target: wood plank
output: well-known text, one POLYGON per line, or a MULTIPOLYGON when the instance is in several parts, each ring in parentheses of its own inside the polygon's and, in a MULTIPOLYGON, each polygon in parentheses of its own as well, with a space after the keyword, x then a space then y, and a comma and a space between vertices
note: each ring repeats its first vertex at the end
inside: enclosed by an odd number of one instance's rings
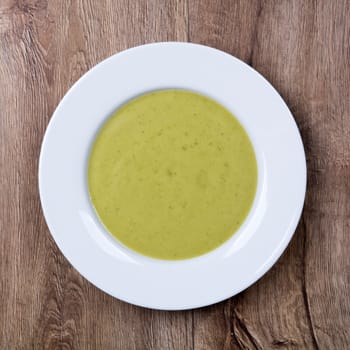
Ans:
POLYGON ((208 319, 195 312, 195 343, 201 349, 214 348, 209 330, 213 324, 221 324, 221 331, 215 342, 216 347, 257 349, 280 348, 326 349, 345 348, 349 337, 349 293, 345 290, 349 276, 349 260, 347 252, 349 248, 350 240, 347 236, 349 225, 349 186, 346 180, 349 176, 349 145, 350 119, 350 100, 344 96, 344 91, 349 91, 349 2, 305 1, 229 2, 223 1, 218 3, 209 2, 194 2, 189 11, 190 40, 226 50, 244 60, 264 75, 282 94, 291 108, 301 129, 307 151, 309 175, 309 189, 303 219, 291 244, 276 266, 259 282, 232 300, 214 307, 213 317, 208 319), (223 314, 228 315, 229 321, 223 331, 223 314), (205 20, 198 19, 194 14, 206 12, 205 20), (336 187, 331 180, 336 174, 338 179, 336 187), (321 206, 327 205, 328 210, 322 210, 322 219, 320 219, 321 206))
POLYGON ((350 248, 350 98, 350 1, 321 1, 196 0, 146 1, 80 0, 58 1, 34 0, 3 0, 0 5, 0 195, 0 349, 237 349, 346 349, 350 347, 350 260, 348 252, 350 248), (99 291, 77 273, 61 254, 50 236, 41 212, 37 188, 37 164, 42 136, 54 109, 68 88, 84 73, 101 60, 116 52, 135 45, 162 40, 188 40, 219 48, 237 56, 258 70, 277 88, 289 105, 301 130, 308 159, 308 190, 303 218, 288 249, 272 270, 257 283, 234 298, 212 306, 192 311, 176 312, 153 311, 126 304, 99 291))
POLYGON ((126 304, 104 294, 82 278, 63 257, 50 237, 41 213, 37 190, 37 163, 41 140, 49 118, 60 99, 71 85, 84 73, 103 58, 128 47, 152 41, 169 40, 185 40, 187 36, 187 8, 184 2, 149 2, 110 1, 100 2, 98 7, 94 1, 40 2, 19 2, 12 1, 1 7, 1 80, 9 83, 8 87, 2 86, 0 95, 2 110, 1 124, 2 186, 3 193, 1 209, 4 238, 1 247, 1 279, 1 295, 7 298, 7 303, 1 303, 1 335, 0 348, 32 349, 93 349, 100 348, 141 349, 154 348, 165 349, 192 348, 192 312, 165 313, 139 308, 126 304), (6 166, 10 160, 12 165, 6 166))

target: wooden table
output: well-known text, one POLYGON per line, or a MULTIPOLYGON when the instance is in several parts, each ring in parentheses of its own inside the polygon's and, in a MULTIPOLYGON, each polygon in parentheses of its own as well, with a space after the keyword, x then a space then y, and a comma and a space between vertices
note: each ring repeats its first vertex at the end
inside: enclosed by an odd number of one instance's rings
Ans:
POLYGON ((297 0, 264 1, 194 0, 163 1, 105 0, 56 1, 36 0, 27 1, 0 0, 0 186, 0 349, 199 349, 350 349, 350 55, 350 1, 334 0, 309 1, 297 0), (94 287, 77 273, 61 254, 50 236, 40 208, 37 184, 38 155, 43 134, 54 109, 69 87, 87 70, 106 57, 129 47, 149 42, 171 40, 196 42, 222 49, 242 59, 261 73, 276 87, 291 108, 302 134, 306 150, 308 167, 308 190, 303 216, 293 240, 280 260, 261 280, 239 295, 216 305, 197 310, 181 312, 160 312, 132 306, 112 298, 94 287))

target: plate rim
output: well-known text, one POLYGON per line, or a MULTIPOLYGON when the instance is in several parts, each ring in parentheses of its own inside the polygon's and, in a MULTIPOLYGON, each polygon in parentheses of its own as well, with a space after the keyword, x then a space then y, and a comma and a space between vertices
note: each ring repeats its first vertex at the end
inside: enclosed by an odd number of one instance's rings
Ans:
POLYGON ((284 252, 294 233, 301 216, 305 199, 307 180, 307 171, 305 153, 299 129, 293 116, 283 99, 277 91, 265 77, 261 74, 244 62, 237 58, 223 51, 203 45, 185 42, 157 42, 133 47, 110 56, 94 66, 75 82, 60 101, 51 118, 47 126, 42 142, 39 159, 38 180, 40 200, 44 216, 51 235, 56 243, 61 252, 74 268, 85 278, 91 283, 108 294, 119 299, 135 305, 141 306, 154 309, 167 310, 183 310, 196 308, 217 303, 233 296, 244 290, 261 278, 276 262, 284 252), (289 112, 289 116, 295 127, 299 141, 302 147, 304 166, 302 170, 304 179, 302 194, 302 198, 294 220, 289 228, 289 233, 284 235, 277 253, 273 257, 260 271, 258 275, 251 276, 246 283, 241 286, 240 290, 233 293, 229 293, 225 297, 221 296, 214 298, 207 304, 200 303, 197 305, 193 304, 180 306, 158 307, 156 305, 152 305, 134 300, 130 300, 126 297, 117 296, 97 284, 93 281, 82 271, 74 266, 70 258, 68 258, 61 246, 56 239, 54 232, 55 230, 50 222, 50 216, 44 204, 44 198, 45 196, 42 184, 43 168, 43 160, 46 144, 53 126, 53 122, 58 113, 63 100, 86 79, 93 70, 112 60, 116 56, 120 56, 140 49, 161 46, 185 46, 200 47, 216 51, 218 53, 226 55, 235 60, 262 78, 279 97, 289 112))

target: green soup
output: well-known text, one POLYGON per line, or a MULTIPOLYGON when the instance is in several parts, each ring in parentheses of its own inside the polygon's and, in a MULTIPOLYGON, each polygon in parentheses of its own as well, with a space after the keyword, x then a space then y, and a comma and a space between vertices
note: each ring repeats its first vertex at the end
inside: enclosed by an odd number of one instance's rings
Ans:
POLYGON ((255 197, 257 182, 257 165, 254 150, 247 134, 236 118, 225 108, 211 99, 196 93, 180 90, 163 90, 146 94, 136 98, 125 104, 110 117, 98 133, 92 148, 88 168, 88 184, 91 200, 99 218, 109 232, 127 247, 142 254, 155 258, 173 260, 190 258, 209 252, 229 239, 245 220, 255 197))

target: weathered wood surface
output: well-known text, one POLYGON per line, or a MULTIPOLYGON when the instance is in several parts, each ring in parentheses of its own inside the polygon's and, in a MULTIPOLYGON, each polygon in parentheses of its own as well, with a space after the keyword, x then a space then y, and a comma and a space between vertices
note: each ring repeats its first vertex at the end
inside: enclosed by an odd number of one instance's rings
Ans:
POLYGON ((306 0, 251 1, 207 0, 150 1, 118 0, 92 1, 0 0, 0 345, 1 349, 201 349, 350 349, 350 86, 350 1, 306 0), (114 299, 95 288, 78 274, 64 258, 49 235, 40 207, 37 185, 38 154, 42 137, 53 110, 69 87, 85 72, 102 59, 125 48, 149 42, 170 40, 198 42, 224 50, 244 60, 271 81, 288 103, 300 128, 306 149, 308 166, 308 189, 304 213, 296 234, 282 258, 261 280, 239 295, 216 305, 194 311, 176 312, 159 312, 135 307, 114 299))

